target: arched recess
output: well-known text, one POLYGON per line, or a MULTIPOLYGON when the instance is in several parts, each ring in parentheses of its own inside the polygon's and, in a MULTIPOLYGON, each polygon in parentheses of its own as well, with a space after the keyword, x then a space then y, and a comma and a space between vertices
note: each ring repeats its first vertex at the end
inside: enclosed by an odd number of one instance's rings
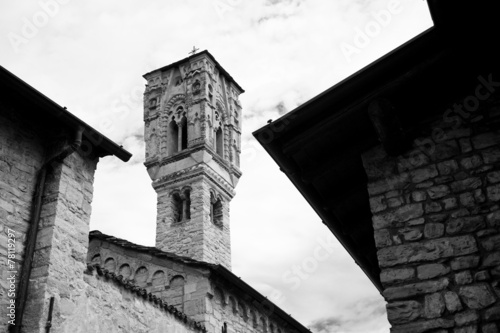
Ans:
POLYGON ((225 144, 225 138, 228 134, 225 128, 227 117, 226 111, 224 106, 218 101, 216 105, 215 115, 214 128, 215 140, 214 144, 215 148, 217 154, 224 158, 226 149, 225 144))
POLYGON ((110 272, 114 272, 116 268, 116 264, 114 258, 110 258, 112 257, 108 258, 107 258, 105 262, 104 267, 106 269, 110 272))
POLYGON ((269 332, 268 331, 267 328, 267 324, 265 318, 261 317, 260 320, 262 328, 262 332, 265 333, 269 332))
POLYGON ((165 274, 162 270, 158 270, 153 274, 152 281, 152 286, 155 287, 160 287, 165 285, 166 283, 165 274))
POLYGON ((101 259, 101 257, 99 253, 96 254, 92 257, 91 262, 93 264, 97 264, 101 265, 102 264, 101 259))
POLYGON ((252 322, 252 326, 255 328, 257 328, 258 324, 257 322, 257 318, 255 313, 254 310, 250 310, 250 315, 252 322))
POLYGON ((191 123, 194 129, 193 132, 193 138, 191 139, 198 139, 201 135, 201 126, 200 119, 198 113, 195 113, 195 116, 192 123, 191 123))
POLYGON ((124 264, 120 266, 119 270, 118 275, 120 275, 124 278, 129 278, 131 274, 131 269, 129 265, 128 264, 124 264))
POLYGON ((247 322, 248 318, 248 315, 246 306, 243 302, 239 302, 238 304, 238 308, 240 316, 242 317, 245 322, 247 322))
POLYGON ((169 301, 169 303, 176 307, 179 311, 184 311, 184 289, 185 281, 184 277, 180 275, 176 275, 170 280, 169 287, 168 291, 166 292, 166 296, 169 301))
POLYGON ((223 225, 223 207, 221 198, 215 195, 216 194, 212 191, 211 190, 210 199, 211 203, 210 208, 210 214, 211 222, 217 226, 220 227, 224 226, 223 225))
POLYGON ((183 94, 179 94, 172 96, 167 103, 166 103, 163 111, 165 111, 169 113, 172 111, 174 106, 179 104, 180 105, 185 103, 185 95, 183 94))
POLYGON ((225 306, 224 295, 223 291, 219 288, 217 286, 214 290, 214 300, 215 304, 219 305, 222 307, 224 307, 225 306))
POLYGON ((233 314, 237 314, 237 303, 235 299, 233 298, 235 297, 230 296, 229 298, 229 302, 231 309, 231 310, 233 314))
POLYGON ((135 274, 134 281, 137 286, 141 287, 145 287, 147 283, 148 275, 148 271, 146 267, 142 266, 139 268, 138 268, 135 274))

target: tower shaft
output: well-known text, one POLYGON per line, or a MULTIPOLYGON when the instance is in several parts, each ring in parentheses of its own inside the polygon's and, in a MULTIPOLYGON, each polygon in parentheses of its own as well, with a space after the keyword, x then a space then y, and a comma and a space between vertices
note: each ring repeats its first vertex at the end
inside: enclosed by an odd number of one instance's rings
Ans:
POLYGON ((223 69, 206 50, 177 62, 144 75, 147 82, 144 98, 144 110, 146 153, 146 166, 158 198, 157 209, 156 248, 199 260, 231 267, 229 203, 235 194, 234 189, 240 176, 239 161, 241 142, 241 108, 238 97, 243 91, 227 72, 223 69))

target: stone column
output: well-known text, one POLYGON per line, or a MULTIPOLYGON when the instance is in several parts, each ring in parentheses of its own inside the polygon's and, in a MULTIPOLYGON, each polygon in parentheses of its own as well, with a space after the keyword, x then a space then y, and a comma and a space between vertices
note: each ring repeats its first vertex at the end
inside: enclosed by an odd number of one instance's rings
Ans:
POLYGON ((40 222, 34 257, 26 307, 23 319, 23 332, 44 332, 48 316, 48 311, 50 298, 55 297, 53 316, 53 331, 75 309, 74 298, 84 289, 83 274, 86 267, 86 258, 88 247, 89 219, 90 220, 94 173, 98 159, 91 160, 74 153, 66 158, 63 164, 56 165, 47 176, 40 222))

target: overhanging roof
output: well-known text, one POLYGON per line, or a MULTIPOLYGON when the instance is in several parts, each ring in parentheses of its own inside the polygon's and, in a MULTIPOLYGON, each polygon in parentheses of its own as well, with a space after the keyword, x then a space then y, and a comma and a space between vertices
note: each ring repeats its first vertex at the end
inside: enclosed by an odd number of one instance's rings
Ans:
POLYGON ((101 157, 109 155, 114 155, 123 161, 129 161, 131 154, 83 121, 50 99, 6 69, 0 65, 0 88, 4 99, 10 100, 13 105, 17 106, 29 115, 30 121, 48 130, 62 126, 74 129, 84 127, 83 137, 83 141, 92 145, 95 149, 97 156, 101 157))
POLYGON ((369 103, 380 98, 389 99, 395 107, 406 137, 410 139, 420 131, 424 120, 443 113, 449 104, 476 87, 478 74, 491 73, 493 67, 498 70, 498 53, 493 49, 494 21, 485 17, 497 12, 490 8, 495 6, 493 1, 485 1, 478 4, 471 1, 450 2, 435 0, 428 0, 435 26, 275 121, 254 132, 256 138, 276 162, 375 285, 381 291, 380 272, 376 254, 367 189, 367 177, 361 159, 361 153, 381 143, 367 112, 369 103))

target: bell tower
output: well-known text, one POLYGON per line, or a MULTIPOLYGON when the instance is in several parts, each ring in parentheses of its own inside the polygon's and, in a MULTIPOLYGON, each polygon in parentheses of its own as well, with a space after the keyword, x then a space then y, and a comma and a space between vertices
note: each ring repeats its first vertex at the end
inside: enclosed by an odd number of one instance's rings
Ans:
POLYGON ((234 189, 241 175, 239 164, 241 141, 241 107, 238 97, 244 91, 220 65, 208 51, 203 51, 144 75, 147 82, 144 97, 144 109, 146 156, 145 166, 152 180, 152 185, 157 194, 156 248, 205 262, 223 265, 231 270, 229 203, 235 195, 234 189))

